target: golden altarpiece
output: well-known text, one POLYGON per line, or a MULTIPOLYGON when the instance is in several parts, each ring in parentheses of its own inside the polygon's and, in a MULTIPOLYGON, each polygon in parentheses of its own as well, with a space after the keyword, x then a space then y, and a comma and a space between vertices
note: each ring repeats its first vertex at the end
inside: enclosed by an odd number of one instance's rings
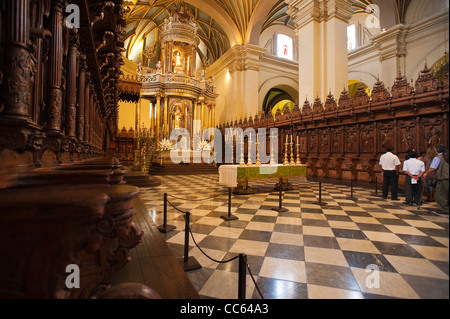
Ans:
POLYGON ((150 101, 151 124, 149 130, 150 135, 157 143, 164 138, 168 139, 173 129, 180 128, 186 129, 191 136, 191 149, 195 148, 192 138, 195 134, 203 133, 205 129, 214 127, 215 119, 215 101, 218 95, 214 91, 214 83, 212 78, 206 79, 205 74, 205 62, 197 57, 203 55, 199 48, 200 40, 197 34, 197 24, 188 9, 188 5, 178 0, 173 6, 168 17, 164 22, 159 38, 161 51, 159 55, 159 59, 154 68, 145 68, 140 64, 138 70, 138 79, 141 83, 141 99, 146 99, 150 101), (203 67, 197 68, 198 63, 203 67))

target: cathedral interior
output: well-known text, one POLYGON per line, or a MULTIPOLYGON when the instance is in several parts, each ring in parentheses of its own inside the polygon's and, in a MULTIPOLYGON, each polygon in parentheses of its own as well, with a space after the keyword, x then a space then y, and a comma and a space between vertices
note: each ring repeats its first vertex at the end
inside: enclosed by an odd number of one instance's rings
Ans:
POLYGON ((0 265, 0 298, 7 299, 360 299, 368 298, 449 299, 449 231, 448 212, 438 211, 433 189, 423 186, 421 205, 403 205, 408 178, 400 167, 398 182, 400 202, 380 197, 383 174, 379 159, 390 147, 403 164, 412 149, 421 156, 440 145, 449 147, 449 4, 447 0, 61 0, 5 0, 0 3, 0 265), (367 285, 367 269, 375 269, 379 285, 367 285))

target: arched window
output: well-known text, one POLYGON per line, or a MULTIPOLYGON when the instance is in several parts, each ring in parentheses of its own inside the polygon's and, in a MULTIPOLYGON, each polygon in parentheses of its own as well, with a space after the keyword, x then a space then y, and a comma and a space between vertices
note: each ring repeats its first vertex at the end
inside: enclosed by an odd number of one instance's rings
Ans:
POLYGON ((355 24, 350 24, 352 25, 347 26, 347 47, 348 51, 354 50, 355 49, 357 45, 356 40, 356 28, 355 24))
POLYGON ((280 57, 292 60, 293 58, 293 39, 290 37, 284 34, 277 34, 276 43, 276 53, 278 57, 280 57))

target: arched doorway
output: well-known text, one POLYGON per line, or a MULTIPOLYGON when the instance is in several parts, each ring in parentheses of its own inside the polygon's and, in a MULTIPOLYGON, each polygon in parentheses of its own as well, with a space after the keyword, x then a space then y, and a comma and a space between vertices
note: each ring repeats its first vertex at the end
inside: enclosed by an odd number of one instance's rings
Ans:
POLYGON ((264 98, 262 108, 265 114, 275 114, 278 108, 283 114, 286 107, 290 107, 291 112, 294 106, 294 100, 291 95, 284 90, 279 88, 271 88, 267 93, 264 98))

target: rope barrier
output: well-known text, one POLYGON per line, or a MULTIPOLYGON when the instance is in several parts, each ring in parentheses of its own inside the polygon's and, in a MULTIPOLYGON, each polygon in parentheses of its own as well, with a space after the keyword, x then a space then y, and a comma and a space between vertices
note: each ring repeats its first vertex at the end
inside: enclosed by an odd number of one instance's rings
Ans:
MULTIPOLYGON (((167 198, 168 195, 165 194, 165 201, 178 211, 182 213, 185 220, 185 232, 188 231, 195 245, 199 250, 202 254, 212 261, 221 264, 227 263, 237 259, 241 255, 237 255, 229 259, 225 260, 217 260, 213 258, 204 252, 198 244, 194 236, 189 224, 189 218, 190 212, 186 212, 181 210, 171 203, 167 198)), ((196 269, 201 268, 196 261, 195 258, 192 258, 191 263, 195 265, 188 265, 189 261, 188 252, 189 246, 188 248, 187 233, 185 236, 185 252, 184 256, 183 261, 186 267, 185 270, 192 270, 196 269)), ((258 292, 262 299, 264 298, 259 288, 248 264, 246 258, 244 258, 245 262, 244 266, 248 271, 253 282, 258 292)), ((239 299, 245 299, 245 276, 240 278, 239 287, 239 299), (242 293, 242 289, 244 290, 242 293)))
POLYGON ((224 191, 218 194, 214 195, 211 197, 200 199, 185 199, 178 197, 177 197, 173 195, 167 195, 169 196, 176 199, 186 201, 203 201, 214 198, 218 197, 225 194, 228 191, 224 191))
MULTIPOLYGON (((223 261, 224 260, 220 261, 215 259, 206 254, 201 248, 196 241, 190 228, 189 226, 189 231, 192 239, 195 245, 200 251, 201 253, 209 259, 220 264, 222 264, 230 262, 237 259, 241 255, 237 255, 227 260, 223 261)), ((246 267, 248 270, 251 278, 258 292, 262 299, 264 299, 264 298, 260 290, 252 273, 250 269, 250 267, 245 258, 245 263, 246 267)))
POLYGON ((180 212, 180 213, 185 214, 185 211, 180 210, 180 209, 175 206, 167 199, 167 203, 168 203, 175 209, 180 212))

